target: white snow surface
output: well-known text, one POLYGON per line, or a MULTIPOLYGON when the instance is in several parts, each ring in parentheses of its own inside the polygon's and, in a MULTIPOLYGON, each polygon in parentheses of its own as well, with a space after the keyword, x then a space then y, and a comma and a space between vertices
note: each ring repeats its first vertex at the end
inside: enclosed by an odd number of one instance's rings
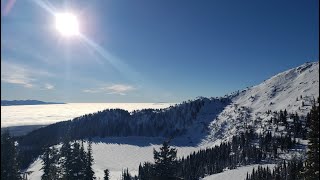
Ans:
MULTIPOLYGON (((109 169, 110 173, 110 180, 119 180, 123 169, 129 168, 129 172, 133 175, 138 175, 138 167, 140 163, 147 162, 153 162, 153 149, 159 150, 164 138, 133 137, 118 137, 116 138, 97 138, 93 139, 92 149, 94 161, 93 168, 95 172, 95 176, 99 179, 103 179, 105 169, 109 169)), ((35 162, 31 164, 27 171, 33 171, 28 178, 32 180, 40 180, 43 173, 41 169, 42 165, 42 161, 38 158, 35 162)), ((186 156, 195 151, 199 149, 199 147, 181 147, 171 146, 177 148, 178 148, 177 156, 179 157, 186 156)), ((85 142, 83 146, 87 147, 87 142, 85 142)), ((179 142, 179 139, 174 140, 179 142)))
POLYGON ((201 180, 244 180, 246 179, 247 171, 250 175, 253 169, 253 168, 257 169, 259 165, 263 167, 267 167, 267 166, 271 169, 273 169, 275 166, 275 164, 254 164, 256 165, 252 165, 240 167, 236 168, 238 169, 227 170, 221 173, 216 174, 208 176, 207 176, 201 180))
MULTIPOLYGON (((243 92, 234 98, 234 104, 238 104, 240 106, 250 107, 253 114, 261 112, 265 112, 266 110, 277 111, 281 109, 285 109, 290 112, 298 111, 299 106, 301 106, 303 100, 306 105, 311 105, 312 98, 317 98, 319 95, 319 65, 317 61, 313 63, 306 63, 296 68, 294 68, 278 74, 258 85, 254 86, 243 92), (303 99, 295 100, 302 95, 303 99)), ((302 114, 307 113, 306 108, 302 108, 300 112, 302 114)))

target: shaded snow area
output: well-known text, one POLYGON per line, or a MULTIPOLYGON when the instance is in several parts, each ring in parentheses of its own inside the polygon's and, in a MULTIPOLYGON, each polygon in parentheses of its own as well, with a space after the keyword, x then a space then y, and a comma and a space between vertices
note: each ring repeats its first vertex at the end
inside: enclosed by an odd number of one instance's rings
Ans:
MULTIPOLYGON (((127 138, 113 138, 93 139, 93 143, 92 146, 94 162, 93 167, 97 179, 103 179, 105 168, 109 169, 110 171, 111 180, 119 180, 123 169, 129 168, 129 172, 133 175, 138 175, 138 170, 139 164, 145 162, 153 162, 153 149, 159 150, 160 146, 164 139, 162 138, 133 137, 129 137, 127 138), (128 145, 129 142, 137 145, 128 145)), ((35 171, 29 175, 29 179, 34 180, 40 180, 43 173, 41 169, 42 165, 42 161, 38 159, 33 163, 32 163, 28 169, 28 171, 35 171)), ((199 147, 186 147, 181 146, 177 147, 178 151, 178 157, 186 156, 199 149, 199 147)), ((87 147, 87 143, 84 143, 84 146, 87 147)), ((179 143, 178 141, 173 143, 179 143)))
POLYGON ((211 142, 224 140, 225 141, 229 140, 232 136, 244 131, 248 125, 253 126, 258 134, 268 131, 278 134, 285 133, 284 127, 279 126, 276 127, 270 123, 270 119, 279 115, 272 112, 277 111, 278 113, 281 109, 283 111, 286 109, 288 113, 293 113, 297 112, 299 116, 303 118, 311 109, 313 100, 319 96, 319 65, 317 61, 312 63, 306 63, 296 68, 291 69, 276 75, 256 86, 251 87, 240 92, 236 92, 229 96, 233 102, 225 108, 216 118, 212 120, 209 126, 209 135, 203 140, 202 144, 211 143, 211 142), (271 113, 267 113, 270 109, 271 113))
MULTIPOLYGON (((186 138, 185 142, 189 144, 189 145, 198 146, 209 146, 206 144, 201 143, 204 138, 208 135, 209 125, 212 121, 214 119, 224 110, 226 106, 230 103, 228 99, 216 99, 212 98, 209 102, 205 101, 204 105, 203 106, 198 113, 192 125, 187 129, 186 133, 181 136, 181 138, 186 138)), ((221 143, 215 143, 215 145, 219 145, 221 143)))
POLYGON ((271 169, 273 169, 275 166, 275 164, 266 164, 260 165, 262 164, 255 164, 257 165, 252 165, 248 166, 238 167, 237 169, 227 170, 221 173, 216 174, 208 176, 202 179, 203 180, 245 180, 248 171, 249 175, 251 174, 253 168, 257 169, 259 165, 263 167, 267 167, 267 166, 271 169))

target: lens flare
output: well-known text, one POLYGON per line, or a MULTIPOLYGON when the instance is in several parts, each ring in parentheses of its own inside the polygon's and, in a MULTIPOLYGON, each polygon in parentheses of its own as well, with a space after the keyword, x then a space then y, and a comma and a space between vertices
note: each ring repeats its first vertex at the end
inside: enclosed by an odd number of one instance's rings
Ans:
POLYGON ((56 15, 55 13, 56 23, 56 29, 64 36, 68 37, 72 36, 79 35, 79 25, 77 17, 74 14, 70 13, 57 13, 56 15))

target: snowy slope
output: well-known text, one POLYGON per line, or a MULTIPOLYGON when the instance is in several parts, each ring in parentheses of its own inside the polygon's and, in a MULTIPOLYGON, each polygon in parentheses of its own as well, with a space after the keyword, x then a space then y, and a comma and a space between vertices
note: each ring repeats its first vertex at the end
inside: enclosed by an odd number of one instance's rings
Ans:
MULTIPOLYGON (((233 99, 234 103, 241 106, 250 107, 253 113, 265 112, 267 110, 275 111, 276 110, 285 109, 289 112, 297 111, 299 106, 301 106, 301 101, 305 101, 307 105, 310 105, 313 97, 316 98, 319 96, 319 65, 317 61, 313 63, 306 63, 296 68, 291 69, 276 75, 262 83, 256 86, 252 87, 245 91, 241 93, 233 99), (296 100, 302 95, 303 99, 296 100)), ((302 114, 306 114, 305 107, 299 112, 302 114)))
POLYGON ((278 74, 260 84, 247 89, 230 96, 232 100, 232 103, 226 107, 219 115, 218 117, 212 120, 209 126, 209 135, 203 140, 202 144, 210 143, 215 141, 228 140, 234 135, 238 134, 240 132, 244 131, 247 125, 252 125, 256 130, 256 132, 262 133, 263 131, 274 130, 268 122, 273 115, 265 112, 269 110, 274 111, 278 111, 286 109, 290 114, 296 112, 301 116, 305 116, 311 108, 313 99, 316 99, 319 95, 319 62, 314 62, 312 63, 306 63, 296 68, 294 68, 278 74))
POLYGON ((259 165, 263 167, 267 167, 267 166, 272 169, 274 166, 275 168, 275 164, 265 164, 263 165, 259 164, 255 164, 257 165, 253 165, 240 167, 236 169, 231 170, 227 170, 221 173, 216 174, 208 176, 202 179, 203 180, 244 180, 246 179, 247 171, 250 175, 251 173, 253 168, 257 169, 259 165))

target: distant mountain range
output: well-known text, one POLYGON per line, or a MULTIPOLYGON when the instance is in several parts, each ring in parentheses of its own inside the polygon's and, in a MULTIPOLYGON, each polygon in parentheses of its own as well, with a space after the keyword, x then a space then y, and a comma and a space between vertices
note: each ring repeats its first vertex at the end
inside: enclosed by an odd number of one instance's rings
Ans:
POLYGON ((8 100, 1 100, 1 106, 6 106, 21 105, 34 105, 49 104, 64 104, 66 103, 56 102, 47 102, 36 100, 10 100, 12 101, 8 100))

